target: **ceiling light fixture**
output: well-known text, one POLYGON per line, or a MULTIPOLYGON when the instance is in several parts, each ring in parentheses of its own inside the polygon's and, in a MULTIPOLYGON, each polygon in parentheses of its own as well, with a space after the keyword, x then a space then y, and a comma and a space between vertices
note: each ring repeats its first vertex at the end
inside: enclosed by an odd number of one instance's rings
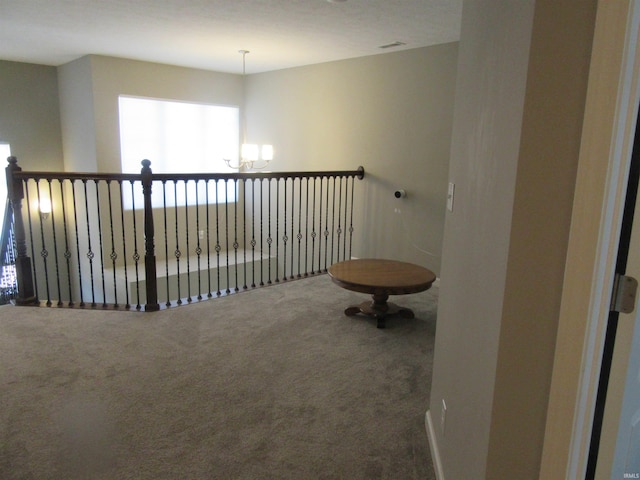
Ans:
MULTIPOLYGON (((266 167, 273 158, 274 154, 273 146, 269 144, 264 144, 260 146, 256 144, 250 144, 246 143, 246 118, 243 113, 243 137, 240 152, 240 159, 238 165, 232 165, 230 159, 224 159, 224 161, 229 168, 241 170, 262 169, 266 167), (261 164, 257 162, 263 162, 261 164)), ((241 53, 243 62, 242 68, 243 80, 246 76, 246 54, 251 53, 247 50, 239 50, 238 53, 241 53)))

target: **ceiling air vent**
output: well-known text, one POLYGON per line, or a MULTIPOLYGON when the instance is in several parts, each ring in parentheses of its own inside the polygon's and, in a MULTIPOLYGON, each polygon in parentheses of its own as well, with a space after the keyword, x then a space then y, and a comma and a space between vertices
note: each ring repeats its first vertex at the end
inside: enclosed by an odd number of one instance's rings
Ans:
POLYGON ((395 42, 380 46, 377 48, 384 49, 393 48, 401 46, 406 45, 406 43, 399 41, 395 41, 395 42))

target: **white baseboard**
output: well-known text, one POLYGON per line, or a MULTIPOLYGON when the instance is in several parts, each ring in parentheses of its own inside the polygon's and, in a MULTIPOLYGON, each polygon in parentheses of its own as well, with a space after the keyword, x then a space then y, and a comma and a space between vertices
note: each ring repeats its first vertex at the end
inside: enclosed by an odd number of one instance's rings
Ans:
POLYGON ((425 425, 430 449, 436 477, 437 480, 444 480, 444 475, 438 446, 433 423, 432 420, 430 410, 428 410, 425 415, 425 425))

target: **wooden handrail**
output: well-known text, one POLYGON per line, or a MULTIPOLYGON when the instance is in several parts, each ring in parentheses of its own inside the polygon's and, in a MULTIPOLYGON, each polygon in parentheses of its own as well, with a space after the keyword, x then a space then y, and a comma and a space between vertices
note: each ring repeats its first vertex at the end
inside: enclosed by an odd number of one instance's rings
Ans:
MULTIPOLYGON (((364 169, 361 165, 357 170, 335 171, 302 171, 280 172, 251 172, 217 173, 206 172, 198 173, 152 173, 152 180, 157 181, 170 181, 177 180, 181 181, 249 179, 296 178, 330 178, 340 176, 356 177, 360 179, 364 179, 364 169)), ((87 180, 120 181, 141 181, 141 174, 123 173, 52 172, 48 171, 17 171, 13 173, 15 179, 56 180, 87 180)))

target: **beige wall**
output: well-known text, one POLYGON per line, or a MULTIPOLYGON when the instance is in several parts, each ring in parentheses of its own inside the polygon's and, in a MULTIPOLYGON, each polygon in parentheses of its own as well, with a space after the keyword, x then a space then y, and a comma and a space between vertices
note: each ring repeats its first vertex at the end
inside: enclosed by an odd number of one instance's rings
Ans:
POLYGON ((65 160, 78 171, 120 172, 120 157, 118 103, 118 95, 128 95, 226 105, 243 106, 243 91, 242 78, 236 75, 109 57, 89 55, 59 68, 60 76, 61 106, 64 114, 62 122, 65 141, 65 160))
POLYGON ((467 2, 464 6, 453 134, 450 180, 456 183, 456 207, 446 218, 438 324, 430 408, 445 478, 538 478, 562 287, 595 14, 595 1, 571 2, 530 1, 517 3, 504 1, 467 2), (445 430, 440 429, 442 399, 447 405, 445 430))
POLYGON ((534 0, 516 3, 508 1, 501 2, 469 2, 465 4, 462 22, 449 179, 456 184, 454 210, 446 217, 433 375, 430 405, 446 479, 485 479, 498 347, 516 177, 534 0), (447 409, 444 432, 440 426, 442 400, 446 401, 447 409))
MULTIPOLYGON (((7 142, 11 145, 11 153, 18 158, 18 164, 25 170, 63 171, 63 151, 62 144, 57 75, 55 67, 12 62, 0 61, 0 141, 7 142)), ((40 226, 41 218, 37 212, 37 195, 32 181, 28 205, 26 197, 21 204, 25 218, 27 235, 32 238, 38 239, 36 251, 40 251, 40 226), (26 217, 30 210, 31 218, 26 217)), ((40 271, 45 260, 38 254, 32 258, 33 265, 40 271)), ((42 196, 49 197, 49 186, 44 181, 39 185, 42 196)), ((37 292, 40 298, 45 298, 44 282, 39 282, 37 292)), ((67 285, 66 271, 60 270, 61 285, 67 285)), ((52 241, 50 234, 45 234, 46 245, 51 249, 52 241)), ((2 159, 3 174, 0 181, 5 182, 4 173, 7 159, 2 159)), ((55 182, 51 187, 55 199, 58 186, 55 182)), ((4 213, 4 203, 2 207, 4 213)))
POLYGON ((487 478, 504 478, 516 470, 530 472, 537 478, 540 466, 560 309, 585 106, 597 0, 584 1, 577 6, 572 2, 536 2, 527 80, 527 86, 510 241, 491 425, 487 478), (516 360, 521 367, 513 368, 516 360))
POLYGON ((96 129, 91 62, 89 57, 84 57, 58 68, 58 76, 62 131, 62 137, 64 152, 64 170, 72 172, 97 172, 96 129))
POLYGON ((355 215, 359 228, 356 232, 360 241, 354 246, 353 255, 359 257, 386 257, 418 263, 439 272, 447 186, 447 176, 457 56, 457 43, 436 46, 248 76, 246 89, 247 137, 255 143, 273 143, 277 151, 272 170, 317 170, 356 169, 360 164, 366 168, 366 181, 357 187, 361 194, 356 200, 358 208, 355 215), (407 197, 398 201, 393 194, 396 189, 406 189, 407 197))
MULTIPOLYGON (((56 69, 53 67, 4 61, 0 61, 0 104, 2 111, 0 115, 0 141, 10 143, 12 154, 18 158, 19 163, 24 169, 35 170, 62 170, 63 164, 58 89, 56 69)), ((4 169, 7 159, 2 159, 4 169)))

